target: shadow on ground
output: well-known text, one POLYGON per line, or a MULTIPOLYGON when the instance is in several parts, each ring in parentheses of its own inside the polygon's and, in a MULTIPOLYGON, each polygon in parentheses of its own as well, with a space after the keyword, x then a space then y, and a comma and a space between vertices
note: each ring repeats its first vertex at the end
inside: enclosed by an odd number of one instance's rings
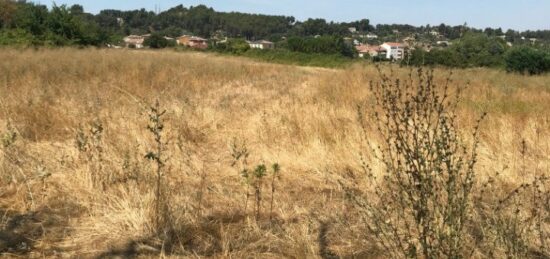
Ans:
POLYGON ((64 203, 54 203, 47 207, 40 208, 36 210, 23 213, 18 213, 0 208, 0 216, 2 220, 0 226, 0 255, 10 254, 13 255, 25 256, 32 252, 46 256, 56 254, 56 249, 51 247, 46 251, 36 245, 39 243, 44 244, 61 240, 68 232, 68 220, 71 216, 75 216, 83 211, 76 204, 64 203))

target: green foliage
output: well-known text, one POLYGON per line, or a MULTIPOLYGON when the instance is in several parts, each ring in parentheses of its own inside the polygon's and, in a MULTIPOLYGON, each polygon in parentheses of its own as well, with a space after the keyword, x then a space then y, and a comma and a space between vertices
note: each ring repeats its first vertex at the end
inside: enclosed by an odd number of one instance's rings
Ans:
POLYGON ((487 36, 483 34, 469 32, 459 40, 455 42, 451 47, 445 48, 436 48, 428 52, 421 49, 416 49, 411 52, 409 64, 414 65, 442 65, 450 67, 500 67, 504 66, 504 57, 507 47, 501 39, 487 36))
POLYGON ((56 45, 67 45, 76 42, 84 37, 83 33, 80 22, 78 18, 72 15, 65 5, 59 6, 54 5, 45 23, 50 33, 48 35, 48 40, 50 40, 56 45))
POLYGON ((11 29, 9 30, 0 30, 0 46, 4 45, 27 46, 33 45, 35 39, 32 34, 31 34, 25 30, 21 29, 11 29))
POLYGON ((288 39, 286 47, 291 51, 307 53, 335 54, 339 54, 343 56, 349 57, 353 57, 354 53, 353 48, 345 43, 341 37, 333 36, 322 36, 320 37, 310 38, 292 37, 288 39))
POLYGON ((507 71, 514 72, 527 73, 531 75, 544 73, 550 71, 550 53, 528 47, 519 47, 511 50, 506 56, 506 67, 507 71))
POLYGON ((10 0, 0 0, 0 29, 9 25, 11 22, 16 11, 17 6, 16 6, 15 2, 14 2, 10 0))
POLYGON ((166 48, 168 45, 169 47, 169 41, 162 36, 162 35, 155 33, 154 33, 149 37, 144 40, 144 45, 155 49, 166 48))
POLYGON ((244 56, 259 60, 283 64, 323 67, 335 68, 344 67, 353 63, 355 61, 351 58, 341 56, 343 55, 333 54, 323 54, 315 53, 311 54, 298 52, 294 52, 284 49, 267 50, 251 49, 241 55, 244 56))
POLYGON ((243 54, 250 49, 250 47, 248 43, 243 39, 230 39, 225 42, 212 44, 210 44, 210 45, 213 50, 220 52, 225 52, 235 54, 239 54, 237 55, 243 54))

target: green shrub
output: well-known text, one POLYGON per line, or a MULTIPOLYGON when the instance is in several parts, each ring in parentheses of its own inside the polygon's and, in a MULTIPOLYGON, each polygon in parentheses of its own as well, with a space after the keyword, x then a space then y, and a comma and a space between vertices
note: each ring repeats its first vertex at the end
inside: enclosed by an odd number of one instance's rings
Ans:
POLYGON ((341 55, 337 54, 304 53, 291 51, 283 49, 267 50, 251 49, 241 55, 259 60, 277 63, 286 64, 307 66, 326 67, 334 68, 337 67, 343 67, 354 62, 352 58, 345 57, 341 55))
POLYGON ((20 29, 15 29, 11 30, 0 30, 0 46, 4 45, 8 45, 25 46, 32 45, 34 42, 34 38, 31 34, 24 30, 20 29))
POLYGON ((341 37, 331 36, 320 36, 322 37, 311 38, 307 38, 293 37, 288 39, 286 46, 288 50, 296 52, 300 52, 312 54, 312 53, 333 54, 339 54, 343 56, 349 57, 353 57, 355 54, 354 49, 350 46, 347 45, 341 37))
POLYGON ((169 46, 170 42, 161 35, 156 33, 154 33, 149 37, 144 40, 144 45, 154 49, 165 48, 169 46))
POLYGON ((539 74, 550 71, 550 54, 546 52, 532 48, 528 47, 519 47, 521 48, 516 48, 510 51, 509 52, 506 57, 506 67, 507 71, 512 72, 528 73, 529 75, 539 74))
POLYGON ((219 52, 228 52, 234 54, 242 54, 250 49, 250 47, 248 43, 243 39, 230 39, 225 42, 222 43, 210 44, 211 48, 212 49, 219 52))

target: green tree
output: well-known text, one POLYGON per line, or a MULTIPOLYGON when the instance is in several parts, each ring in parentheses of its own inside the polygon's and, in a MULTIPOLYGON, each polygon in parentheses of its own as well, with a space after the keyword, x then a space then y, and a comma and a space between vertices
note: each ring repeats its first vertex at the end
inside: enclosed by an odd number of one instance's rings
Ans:
POLYGON ((11 0, 0 0, 0 29, 6 27, 10 25, 14 15, 17 7, 15 2, 11 0))
POLYGON ((146 39, 145 38, 144 44, 145 46, 149 46, 151 48, 158 49, 162 48, 166 48, 169 44, 168 40, 164 38, 161 34, 156 33, 152 33, 151 36, 146 39))
POLYGON ((46 21, 47 27, 50 33, 48 39, 55 45, 65 45, 73 43, 87 43, 82 41, 84 34, 81 21, 73 15, 65 5, 58 6, 54 5, 46 21))
POLYGON ((539 74, 550 71, 550 54, 546 52, 529 47, 521 47, 510 50, 506 57, 506 67, 507 71, 512 72, 528 73, 529 75, 539 74))

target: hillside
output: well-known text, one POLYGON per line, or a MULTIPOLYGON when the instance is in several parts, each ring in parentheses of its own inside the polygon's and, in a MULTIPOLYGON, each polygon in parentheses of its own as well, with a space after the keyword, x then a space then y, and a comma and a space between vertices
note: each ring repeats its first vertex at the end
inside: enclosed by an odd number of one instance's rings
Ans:
MULTIPOLYGON (((365 228, 362 214, 346 198, 345 186, 351 182, 356 195, 362 195, 374 184, 365 177, 361 161, 367 161, 375 174, 382 174, 384 167, 365 145, 364 138, 377 143, 382 141, 375 133, 375 121, 368 119, 366 132, 357 119, 357 105, 373 102, 368 82, 380 80, 375 67, 356 65, 344 70, 289 66, 255 62, 248 59, 193 52, 62 49, 23 50, 1 49, 0 54, 0 131, 2 138, 0 153, 0 255, 45 257, 145 256, 263 258, 330 258, 335 257, 381 258, 385 250, 365 228), (264 164, 268 173, 260 185, 260 209, 256 213, 257 191, 242 175, 244 168, 258 172, 264 164), (157 203, 156 177, 159 163, 165 192, 162 203, 168 214, 154 214, 157 203), (169 223, 170 231, 158 231, 159 218, 169 223), (278 177, 272 178, 272 164, 279 164, 278 177), (155 142, 155 133, 162 138, 155 142)), ((471 144, 471 133, 478 118, 486 111, 489 116, 481 123, 475 196, 482 196, 471 210, 476 218, 502 197, 534 182, 544 195, 548 195, 549 182, 540 176, 550 173, 550 75, 526 77, 497 70, 479 68, 454 71, 451 92, 458 85, 469 85, 457 110, 457 123, 467 145, 471 144)), ((495 256, 549 254, 543 244, 549 237, 548 205, 530 200, 531 189, 513 196, 510 211, 521 208, 521 214, 502 214, 504 219, 511 215, 526 219, 521 232, 484 232, 481 222, 489 221, 485 218, 467 226, 465 248, 476 258, 495 256), (540 209, 539 222, 524 213, 540 209), (509 240, 510 235, 517 242, 512 245, 495 240, 509 240)), ((444 84, 447 71, 436 69, 434 82, 444 84)), ((406 79, 410 70, 394 67, 395 77, 406 79)), ((383 65, 382 70, 388 72, 391 67, 383 65)))

